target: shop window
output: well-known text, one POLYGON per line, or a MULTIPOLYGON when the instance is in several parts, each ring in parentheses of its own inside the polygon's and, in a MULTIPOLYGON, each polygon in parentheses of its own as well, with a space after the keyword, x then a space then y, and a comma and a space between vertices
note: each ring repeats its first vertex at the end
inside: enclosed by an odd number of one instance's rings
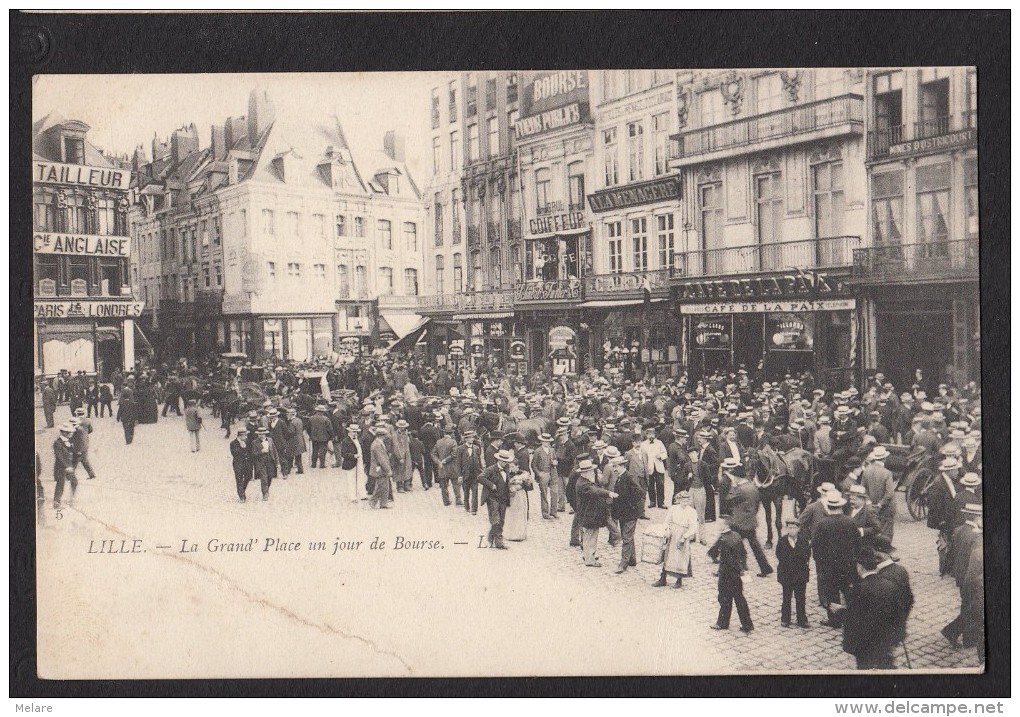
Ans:
POLYGON ((659 268, 670 268, 675 247, 674 238, 674 214, 666 214, 655 216, 656 224, 658 247, 659 268))
POLYGON ((606 222, 607 237, 608 241, 609 273, 621 273, 623 269, 622 234, 622 224, 620 221, 606 222))
POLYGON ((950 208, 950 164, 946 163, 918 167, 916 173, 918 241, 933 244, 948 242, 950 238, 948 220, 950 208))
POLYGON ((319 357, 326 356, 332 351, 333 345, 333 322, 331 318, 325 317, 319 317, 311 319, 312 327, 312 352, 314 356, 319 357))
POLYGON ((527 255, 528 271, 527 275, 529 280, 551 281, 560 278, 560 263, 558 242, 556 238, 529 240, 526 247, 527 255))
POLYGON ((815 224, 815 238, 835 237, 843 236, 844 205, 845 207, 843 162, 830 162, 814 165, 812 169, 815 224))
POLYGON ((585 197, 584 166, 584 162, 572 162, 568 167, 568 177, 569 211, 580 211, 584 209, 585 197))
POLYGON ((384 249, 392 251, 393 247, 392 234, 392 225, 390 221, 386 220, 377 220, 377 230, 379 234, 380 244, 384 249))
POLYGON ((443 294, 445 290, 444 283, 444 257, 441 255, 435 255, 435 269, 436 291, 437 294, 443 294))
POLYGON ((977 157, 969 157, 964 159, 964 186, 966 206, 966 235, 968 239, 977 239, 979 231, 978 180, 977 157))
POLYGON ((404 270, 404 294, 410 296, 415 296, 419 294, 418 275, 417 269, 409 268, 404 270))
POLYGON ((264 319, 263 324, 264 343, 263 348, 265 355, 283 359, 283 345, 282 322, 280 319, 264 319))
POLYGON ((633 267, 635 271, 647 271, 649 267, 648 264, 648 248, 647 225, 647 219, 643 217, 630 220, 633 252, 633 267))
POLYGON ((618 154, 617 131, 616 127, 604 130, 602 136, 604 148, 604 178, 606 187, 614 186, 619 183, 618 166, 618 154))
POLYGON ((629 181, 635 181, 643 179, 644 159, 644 135, 642 122, 632 122, 627 125, 628 143, 628 155, 629 181))
POLYGON ((288 345, 287 355, 290 360, 297 361, 306 361, 312 358, 312 344, 311 321, 307 319, 289 319, 287 323, 287 335, 288 345))
POLYGON ((345 264, 341 264, 337 266, 337 294, 339 298, 348 298, 350 295, 350 283, 349 266, 345 264))
POLYGON ((903 172, 899 170, 872 175, 872 218, 873 240, 875 245, 898 245, 902 242, 903 219, 903 172))

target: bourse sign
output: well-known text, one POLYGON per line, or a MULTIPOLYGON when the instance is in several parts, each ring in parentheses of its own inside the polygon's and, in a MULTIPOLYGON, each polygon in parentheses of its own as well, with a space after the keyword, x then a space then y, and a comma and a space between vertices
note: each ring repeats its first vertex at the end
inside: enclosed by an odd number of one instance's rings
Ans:
POLYGON ((590 121, 588 72, 583 70, 550 72, 524 73, 520 100, 520 118, 513 127, 517 138, 523 138, 560 128, 590 121))

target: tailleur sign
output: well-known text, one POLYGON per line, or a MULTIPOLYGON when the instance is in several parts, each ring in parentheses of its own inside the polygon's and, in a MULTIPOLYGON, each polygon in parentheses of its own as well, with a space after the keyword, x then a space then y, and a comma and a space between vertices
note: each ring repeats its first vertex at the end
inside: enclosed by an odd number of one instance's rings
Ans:
POLYGON ((107 168, 39 161, 34 163, 34 169, 33 178, 35 182, 57 184, 71 184, 96 188, 125 190, 129 189, 131 177, 130 171, 113 168, 107 168))
POLYGON ((518 138, 528 137, 556 129, 589 121, 590 117, 587 70, 535 73, 525 73, 522 89, 520 118, 515 125, 515 133, 518 138))

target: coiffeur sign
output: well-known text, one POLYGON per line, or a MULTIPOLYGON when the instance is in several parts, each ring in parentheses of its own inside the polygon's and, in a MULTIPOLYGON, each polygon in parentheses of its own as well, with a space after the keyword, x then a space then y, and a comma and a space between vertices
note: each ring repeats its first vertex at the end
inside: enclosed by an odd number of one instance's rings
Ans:
POLYGON ((35 233, 33 245, 35 253, 46 254, 75 255, 109 257, 130 257, 130 238, 126 237, 95 235, 77 235, 53 233, 35 233))
POLYGON ((61 318, 135 318, 140 317, 144 308, 144 302, 128 301, 100 301, 83 300, 79 301, 35 301, 35 316, 40 319, 61 318))

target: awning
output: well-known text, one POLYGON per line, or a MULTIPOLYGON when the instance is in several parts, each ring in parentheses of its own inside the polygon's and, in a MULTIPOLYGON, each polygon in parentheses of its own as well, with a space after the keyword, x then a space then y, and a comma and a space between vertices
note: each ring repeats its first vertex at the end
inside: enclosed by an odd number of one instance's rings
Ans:
MULTIPOLYGON (((581 303, 576 306, 579 308, 609 308, 633 306, 637 306, 643 304, 645 300, 639 299, 612 299, 610 300, 594 300, 581 303)), ((652 298, 649 303, 658 303, 668 300, 665 298, 652 298)))
MULTIPOLYGON (((385 313, 380 316, 392 331, 398 340, 424 325, 429 320, 417 314, 401 314, 385 313)), ((384 328, 380 325, 380 329, 384 328)))
POLYGON ((453 316, 454 320, 472 321, 478 320, 497 319, 511 318, 515 315, 513 311, 505 311, 501 312, 476 313, 472 314, 458 314, 453 316))
MULTIPOLYGON (((136 352, 140 346, 146 350, 151 352, 153 348, 151 343, 146 336, 137 322, 134 323, 135 344, 136 352)), ((247 358, 246 354, 244 358, 247 358)))
POLYGON ((120 340, 120 329, 115 327, 101 326, 97 326, 95 330, 96 334, 96 339, 101 342, 103 341, 120 340))
POLYGON ((421 342, 427 332, 427 325, 428 319, 425 319, 423 324, 403 337, 391 343, 388 348, 389 352, 398 351, 408 351, 421 342))

